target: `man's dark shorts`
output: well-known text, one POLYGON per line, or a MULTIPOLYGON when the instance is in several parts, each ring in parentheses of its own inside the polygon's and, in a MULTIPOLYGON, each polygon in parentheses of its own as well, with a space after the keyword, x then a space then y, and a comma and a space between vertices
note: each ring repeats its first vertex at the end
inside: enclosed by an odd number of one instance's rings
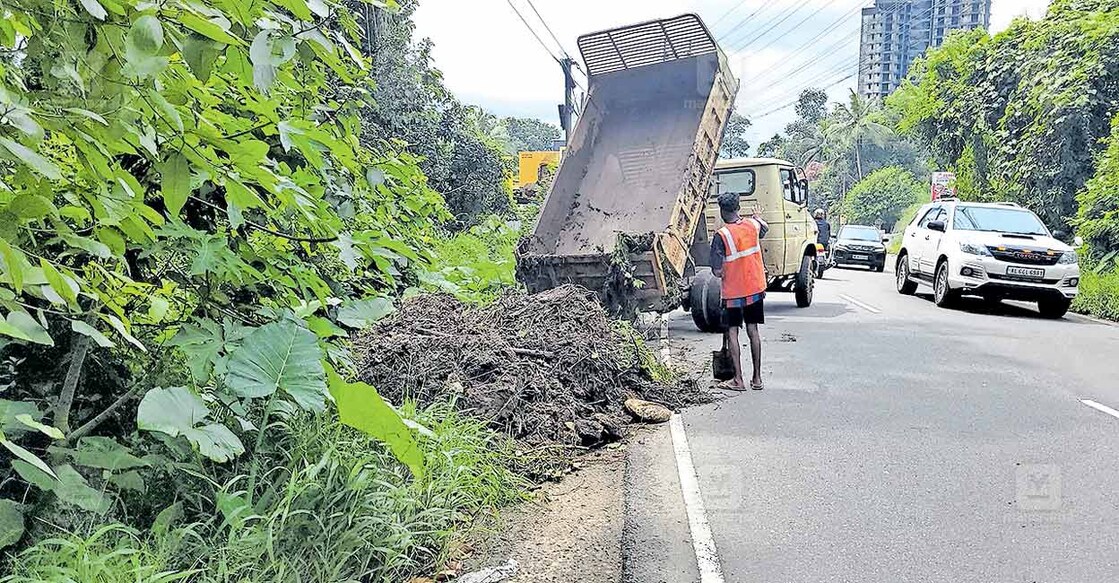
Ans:
POLYGON ((764 324, 764 298, 744 307, 737 307, 725 308, 727 325, 730 327, 741 328, 745 324, 764 324))

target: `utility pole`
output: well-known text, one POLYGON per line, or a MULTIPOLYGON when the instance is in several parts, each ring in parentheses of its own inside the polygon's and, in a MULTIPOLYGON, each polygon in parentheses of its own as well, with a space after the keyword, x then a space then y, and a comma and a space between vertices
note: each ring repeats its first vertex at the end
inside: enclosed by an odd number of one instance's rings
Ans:
POLYGON ((564 103, 558 106, 561 127, 564 132, 565 142, 569 142, 571 137, 572 125, 572 116, 577 113, 575 110, 575 105, 574 92, 576 85, 572 70, 578 64, 569 56, 565 55, 564 58, 557 60, 563 70, 565 80, 564 103))

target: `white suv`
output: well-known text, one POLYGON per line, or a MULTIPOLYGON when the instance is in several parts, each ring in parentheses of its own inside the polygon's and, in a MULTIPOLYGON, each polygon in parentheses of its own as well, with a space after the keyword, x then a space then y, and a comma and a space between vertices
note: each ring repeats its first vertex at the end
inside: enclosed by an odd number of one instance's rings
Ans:
POLYGON ((897 292, 909 295, 916 293, 918 282, 932 285, 937 306, 950 307, 962 295, 977 295, 996 302, 1005 299, 1036 301, 1043 317, 1063 318, 1077 294, 1080 274, 1076 253, 1070 246, 1056 239, 1033 212, 1012 203, 987 204, 942 200, 924 206, 905 231, 896 266, 897 292))

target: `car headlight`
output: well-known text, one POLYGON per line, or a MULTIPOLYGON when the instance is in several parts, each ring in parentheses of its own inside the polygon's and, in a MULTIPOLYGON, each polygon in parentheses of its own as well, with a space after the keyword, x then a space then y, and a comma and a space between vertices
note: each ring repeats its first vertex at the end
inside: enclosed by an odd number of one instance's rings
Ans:
POLYGON ((960 243, 960 250, 965 253, 973 255, 990 257, 993 254, 984 246, 971 243, 960 243))
POLYGON ((1073 265, 1078 263, 1078 257, 1076 251, 1065 251, 1058 260, 1058 264, 1067 265, 1073 265))

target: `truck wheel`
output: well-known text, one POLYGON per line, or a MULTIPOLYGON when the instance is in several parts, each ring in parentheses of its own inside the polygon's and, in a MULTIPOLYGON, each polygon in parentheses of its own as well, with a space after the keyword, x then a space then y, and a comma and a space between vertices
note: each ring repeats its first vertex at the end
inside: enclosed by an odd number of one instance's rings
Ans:
POLYGON ((1063 297, 1042 299, 1038 303, 1039 311, 1042 317, 1049 319, 1059 319, 1065 316, 1071 306, 1071 300, 1063 297))
POLYGON ((802 258, 802 264, 800 269, 796 276, 794 287, 795 297, 797 306, 801 308, 805 308, 810 306, 813 298, 814 280, 814 274, 812 268, 812 257, 807 255, 802 258))
POLYGON ((725 328, 723 321, 721 294, 721 280, 713 275, 710 271, 698 272, 692 283, 689 293, 690 312, 697 329, 706 333, 722 332, 725 328))

